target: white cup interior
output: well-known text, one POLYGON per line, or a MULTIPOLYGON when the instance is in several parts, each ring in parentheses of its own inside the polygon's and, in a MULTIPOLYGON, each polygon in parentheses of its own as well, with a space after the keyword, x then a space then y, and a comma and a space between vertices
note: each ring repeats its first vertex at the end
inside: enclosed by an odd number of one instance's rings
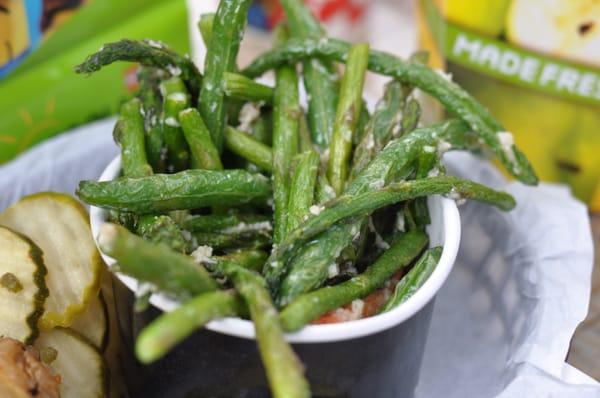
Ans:
MULTIPOLYGON (((454 264, 460 243, 460 221, 458 209, 454 201, 437 195, 428 198, 428 202, 432 224, 427 228, 430 239, 430 246, 443 246, 442 254, 439 262, 432 274, 420 289, 406 301, 392 310, 375 316, 342 323, 314 325, 308 325, 297 332, 286 334, 286 339, 292 343, 318 343, 339 341, 361 337, 379 332, 390 328, 410 318, 425 306, 437 293, 445 281, 454 264)), ((252 322, 238 318, 226 318, 219 320, 211 321, 205 327, 210 330, 228 335, 250 339, 254 339, 255 335, 252 322)), ((90 210, 90 219, 92 232, 97 245, 97 238, 101 225, 105 222, 107 214, 105 210, 92 206, 90 210)), ((179 303, 162 294, 154 294, 150 300, 151 304, 164 311, 172 311, 179 303)), ((116 157, 103 172, 99 180, 104 181, 112 180, 117 177, 121 166, 120 157, 116 157)), ((138 284, 137 279, 118 273, 117 277, 130 289, 135 292, 138 284)), ((102 257, 109 267, 115 263, 114 259, 102 253, 102 257)))

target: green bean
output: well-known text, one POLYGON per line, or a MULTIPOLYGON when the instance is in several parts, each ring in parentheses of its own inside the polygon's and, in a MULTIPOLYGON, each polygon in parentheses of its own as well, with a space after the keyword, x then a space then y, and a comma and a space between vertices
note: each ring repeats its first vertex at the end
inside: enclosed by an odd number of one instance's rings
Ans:
POLYGON ((241 100, 258 102, 263 101, 269 103, 273 101, 273 88, 255 81, 239 74, 226 72, 224 75, 225 81, 225 86, 224 91, 226 96, 241 100))
MULTIPOLYGON (((426 151, 424 150, 417 155, 417 161, 415 175, 416 179, 440 174, 443 168, 440 162, 440 156, 437 149, 429 146, 426 151)), ((421 197, 407 202, 404 209, 410 220, 410 228, 424 228, 430 224, 429 208, 426 197, 421 197)), ((404 113, 401 123, 400 135, 405 134, 417 128, 421 113, 421 108, 418 101, 412 98, 406 102, 403 113, 404 113)))
POLYGON ((215 13, 205 13, 200 15, 200 18, 198 22, 198 27, 203 41, 207 49, 212 38, 212 31, 215 17, 215 13))
POLYGON ((273 125, 273 188, 275 212, 274 219, 274 243, 279 242, 285 235, 287 227, 290 178, 289 173, 293 156, 298 152, 298 133, 301 110, 299 105, 298 88, 298 81, 294 67, 285 65, 276 70, 276 82, 274 98, 273 125))
MULTIPOLYGON (((303 62, 303 79, 308 99, 308 115, 310 130, 314 144, 323 149, 327 148, 332 134, 339 91, 338 77, 332 63, 323 59, 314 58, 303 62)), ((324 36, 325 32, 301 0, 284 0, 280 2, 284 9, 292 36, 301 39, 318 39, 324 36)))
POLYGON ((268 254, 264 251, 255 249, 240 249, 226 254, 220 257, 217 257, 217 260, 227 261, 231 261, 256 272, 261 272, 267 258, 268 258, 268 254))
POLYGON ((423 65, 427 65, 429 61, 429 52, 427 51, 419 51, 412 53, 409 58, 409 62, 418 63, 423 65))
MULTIPOLYGON (((314 195, 317 203, 323 203, 335 198, 335 192, 329 183, 326 176, 326 170, 318 163, 318 172, 314 195)), ((299 129, 299 148, 300 152, 310 151, 317 155, 320 164, 320 154, 314 148, 310 134, 306 118, 304 116, 300 118, 299 129)))
MULTIPOLYGON (((511 174, 524 183, 532 185, 536 184, 538 180, 530 164, 524 155, 513 145, 506 147, 501 143, 498 133, 504 130, 501 124, 494 119, 484 107, 465 91, 457 85, 447 80, 431 69, 418 63, 412 62, 406 62, 390 54, 371 50, 368 69, 377 73, 391 76, 407 84, 415 86, 436 98, 451 112, 457 115, 462 119, 478 134, 511 174)), ((289 39, 285 44, 265 53, 244 69, 243 73, 250 77, 256 77, 266 71, 284 63, 293 62, 312 57, 322 57, 342 62, 346 60, 350 45, 342 41, 333 39, 307 40, 289 39)))
POLYGON ((409 299, 428 279, 439 262, 443 248, 441 247, 436 247, 426 251, 411 269, 397 284, 393 294, 387 302, 382 307, 380 312, 387 312, 409 299))
POLYGON ((313 151, 307 151, 298 155, 295 170, 294 170, 290 186, 288 208, 287 233, 297 227, 309 213, 309 208, 314 202, 314 195, 318 172, 318 168, 320 160, 318 154, 313 151))
POLYGON ((366 133, 366 127, 368 123, 371 118, 371 114, 369 112, 366 101, 362 98, 361 103, 360 112, 355 130, 355 134, 353 136, 353 146, 357 146, 363 139, 366 133))
POLYGON ((189 99, 182 81, 179 78, 175 77, 161 83, 160 88, 163 95, 163 112, 161 116, 162 133, 168 153, 169 167, 174 171, 179 171, 187 169, 189 164, 189 148, 180 125, 178 118, 181 111, 189 107, 189 99))
POLYGON ((180 93, 177 97, 185 98, 185 100, 189 101, 189 96, 187 92, 186 87, 182 79, 176 77, 172 77, 167 79, 164 79, 160 82, 159 87, 160 92, 163 98, 165 98, 171 94, 180 93))
POLYGON ((252 0, 223 0, 219 4, 213 23, 211 37, 205 59, 205 76, 203 80, 199 98, 199 110, 211 134, 214 144, 220 152, 223 147, 226 120, 226 108, 224 98, 224 72, 234 72, 237 55, 245 26, 248 9, 252 0))
POLYGON ((136 228, 136 234, 148 241, 154 243, 159 243, 169 247, 176 252, 185 253, 189 247, 189 243, 184 236, 182 231, 178 224, 170 217, 165 215, 147 215, 139 218, 136 228))
POLYGON ((347 281, 334 286, 329 286, 298 296, 281 312, 280 317, 284 330, 289 331, 296 331, 312 320, 327 312, 349 303, 354 300, 361 298, 382 287, 389 278, 400 269, 409 265, 414 258, 420 253, 427 244, 428 238, 424 232, 418 231, 410 231, 399 237, 397 241, 361 274, 347 281))
POLYGON ((196 330, 212 320, 230 316, 236 316, 246 312, 245 305, 238 295, 231 291, 215 291, 201 294, 182 304, 173 311, 162 314, 140 332, 136 340, 135 350, 137 358, 143 363, 147 364, 156 361, 168 353, 171 349, 189 336, 196 330))
POLYGON ((453 198, 475 200, 495 206, 505 211, 513 209, 515 205, 514 197, 504 192, 496 191, 481 184, 451 176, 441 176, 391 183, 385 187, 355 195, 344 195, 330 202, 319 214, 311 216, 299 226, 288 234, 286 238, 279 246, 277 250, 281 252, 302 244, 342 220, 356 217, 363 218, 372 214, 376 210, 400 202, 419 197, 426 197, 432 195, 447 195, 453 198))
POLYGON ((313 145, 310 131, 306 117, 303 111, 299 119, 299 136, 298 134, 299 142, 298 147, 300 154, 301 152, 312 151, 316 153, 313 145))
POLYGON ((403 112, 403 117, 401 123, 401 127, 400 134, 405 134, 417 128, 421 115, 421 108, 419 103, 416 99, 412 98, 406 102, 403 112))
POLYGON ((191 157, 191 164, 192 168, 198 168, 212 170, 222 170, 223 168, 218 151, 214 145, 208 130, 198 111, 192 107, 179 112, 179 120, 186 140, 190 149, 191 157))
POLYGON ((318 175, 316 189, 315 194, 316 204, 322 204, 331 200, 335 198, 336 196, 335 192, 329 183, 325 174, 325 173, 320 170, 318 175))
POLYGON ((256 227, 260 226, 256 224, 266 225, 264 223, 269 221, 269 218, 265 216, 256 214, 245 214, 232 213, 228 214, 217 214, 193 216, 186 219, 182 222, 183 228, 192 232, 221 232, 240 225, 248 225, 256 227))
POLYGON ((195 209, 214 205, 233 206, 247 203, 264 202, 271 194, 269 180, 260 174, 254 174, 241 170, 233 170, 215 171, 198 169, 185 171, 174 174, 159 174, 152 176, 137 178, 121 178, 116 180, 99 182, 93 181, 81 181, 77 193, 84 202, 101 208, 131 212, 142 214, 154 214, 174 210, 195 209))
POLYGON ((264 281, 259 274, 230 262, 218 262, 217 269, 232 281, 237 291, 247 304, 254 326, 259 350, 273 396, 277 398, 295 398, 310 397, 310 388, 304 376, 304 370, 302 364, 293 351, 291 347, 285 340, 277 311, 274 306, 264 281))
POLYGON ((152 67, 140 66, 136 75, 139 86, 138 92, 136 94, 142 103, 144 111, 145 129, 148 130, 153 125, 152 118, 157 117, 160 112, 161 105, 159 85, 161 80, 164 80, 168 75, 160 69, 154 68, 152 67))
POLYGON ((196 243, 201 246, 209 246, 216 250, 223 250, 243 248, 257 249, 264 248, 270 245, 271 241, 271 237, 269 231, 263 230, 258 230, 239 233, 224 233, 202 232, 194 232, 193 237, 196 243))
POLYGON ((227 126, 225 130, 225 144, 228 150, 238 155, 254 164, 261 169, 267 172, 273 172, 273 156, 271 148, 243 132, 227 126))
MULTIPOLYGON (((415 179, 423 179, 431 176, 435 176, 441 174, 445 174, 438 154, 437 148, 431 152, 432 148, 428 148, 429 151, 422 150, 417 156, 415 179)), ((407 202, 406 209, 411 215, 416 227, 420 228, 424 228, 431 223, 429 212, 429 209, 427 201, 427 197, 418 197, 407 202)))
POLYGON ((180 300, 188 299, 195 295, 210 291, 216 290, 217 284, 202 266, 195 263, 191 257, 174 252, 166 246, 146 241, 130 232, 124 228, 116 225, 107 223, 102 226, 98 239, 99 246, 103 252, 117 260, 119 271, 143 281, 152 283, 160 290, 180 300))
POLYGON ((141 66, 137 75, 140 87, 138 96, 142 102, 144 113, 144 125, 146 133, 146 139, 145 143, 148 162, 151 166, 154 172, 161 173, 166 170, 166 151, 162 129, 161 125, 158 121, 162 107, 162 102, 159 88, 160 80, 165 79, 165 74, 162 70, 150 67, 141 66))
MULTIPOLYGON (((278 248, 272 254, 265 269, 270 288, 277 294, 276 302, 280 305, 284 305, 299 294, 318 288, 326 280, 328 267, 352 241, 355 235, 360 231, 364 221, 364 217, 353 217, 334 225, 309 242, 292 250, 282 251, 278 248), (289 268, 289 273, 281 282, 281 279, 289 268)), ((463 149, 479 145, 478 138, 475 134, 468 134, 468 126, 463 122, 451 120, 425 128, 418 129, 389 143, 377 157, 349 185, 344 194, 353 196, 384 187, 389 181, 405 179, 413 173, 417 155, 425 145, 435 145, 439 139, 449 142, 454 149, 463 149)))
POLYGON ((163 129, 161 124, 159 123, 153 125, 147 133, 146 140, 146 150, 148 161, 155 173, 164 173, 167 168, 167 150, 164 141, 163 129))
POLYGON ((289 27, 293 37, 304 38, 319 38, 325 36, 325 31, 316 18, 312 14, 310 10, 306 6, 302 0, 282 0, 281 4, 284 9, 289 27))
POLYGON ((351 174, 353 180, 381 150, 389 141, 393 136, 393 132, 399 122, 399 118, 402 117, 402 106, 405 100, 406 91, 402 83, 396 81, 392 81, 386 85, 383 97, 378 102, 372 117, 367 124, 365 128, 365 133, 363 138, 355 149, 351 174))
POLYGON ((114 134, 115 141, 121 146, 121 157, 123 172, 124 176, 137 177, 147 176, 152 174, 152 169, 147 161, 145 149, 144 124, 142 113, 141 100, 134 98, 124 104, 121 108, 119 119, 115 127, 114 134))
POLYGON ((251 123, 250 128, 249 134, 255 139, 260 142, 270 147, 272 144, 272 108, 262 108, 261 115, 251 123))
POLYGON ((98 71, 103 67, 117 61, 124 61, 137 62, 145 66, 160 68, 164 70, 174 77, 179 77, 185 81, 187 87, 193 98, 197 97, 202 81, 202 76, 196 67, 190 59, 178 54, 163 44, 155 41, 149 40, 140 41, 124 39, 117 42, 110 43, 103 45, 99 51, 88 56, 83 63, 75 67, 76 73, 92 73, 98 71))
POLYGON ((337 108, 330 148, 327 176, 337 195, 343 192, 348 174, 348 164, 351 156, 353 137, 360 113, 362 102, 362 94, 369 52, 369 44, 358 44, 349 49, 345 72, 341 83, 340 96, 337 108))

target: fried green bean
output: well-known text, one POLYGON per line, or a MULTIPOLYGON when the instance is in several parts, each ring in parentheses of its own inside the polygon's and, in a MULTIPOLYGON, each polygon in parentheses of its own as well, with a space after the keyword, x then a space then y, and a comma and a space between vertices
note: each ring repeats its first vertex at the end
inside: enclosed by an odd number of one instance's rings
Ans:
POLYGON ((231 262, 223 261, 216 264, 217 270, 232 281, 236 290, 246 303, 253 321, 260 354, 263 362, 271 390, 275 398, 310 398, 310 388, 304 376, 303 365, 297 357, 291 347, 285 340, 279 319, 278 313, 274 306, 264 281, 261 276, 257 273, 231 262))
POLYGON ((137 358, 143 363, 147 364, 155 361, 167 354, 170 350, 189 336, 196 330, 212 320, 230 316, 238 316, 247 312, 245 305, 239 296, 232 291, 216 291, 201 294, 182 304, 173 311, 162 314, 140 332, 136 340, 135 350, 137 358))
POLYGON ((291 231, 299 225, 309 213, 309 209, 314 202, 315 187, 317 182, 319 164, 320 160, 317 153, 309 150, 296 156, 296 165, 292 177, 290 185, 288 209, 287 232, 291 231))
POLYGON ((228 214, 217 214, 193 216, 186 219, 182 222, 182 226, 187 230, 194 232, 222 232, 227 233, 228 229, 240 226, 248 226, 252 228, 265 229, 271 229, 271 226, 266 226, 269 221, 269 218, 265 216, 257 214, 248 214, 230 213, 228 214))
POLYGON ((252 249, 258 249, 268 247, 271 243, 271 235, 269 230, 249 230, 244 232, 234 233, 197 232, 192 233, 194 239, 197 244, 201 246, 209 246, 216 250, 226 250, 243 248, 252 249))
POLYGON ((147 215, 139 218, 136 228, 136 234, 148 241, 153 243, 162 244, 177 252, 184 253, 188 250, 189 244, 178 224, 170 217, 166 215, 147 215))
POLYGON ((190 59, 180 55, 175 52, 162 43, 150 40, 139 41, 135 40, 124 39, 117 42, 110 43, 103 45, 99 51, 88 56, 83 63, 75 67, 76 73, 92 73, 98 71, 103 67, 117 61, 124 61, 137 62, 142 65, 159 68, 164 70, 174 77, 180 77, 185 83, 192 97, 196 98, 200 89, 202 80, 202 76, 196 67, 190 59))
POLYGON ((223 166, 220 159, 219 153, 212 141, 210 134, 198 111, 192 107, 179 112, 179 121, 190 150, 191 156, 191 164, 192 168, 197 168, 211 170, 222 170, 223 166))
POLYGON ((274 244, 283 239, 287 230, 288 207, 290 180, 290 172, 292 161, 298 150, 299 119, 301 115, 298 90, 298 80, 295 69, 291 66, 285 65, 276 70, 276 81, 274 99, 273 124, 273 172, 274 216, 274 244))
POLYGON ((299 131, 298 135, 299 141, 298 146, 299 152, 312 151, 316 153, 316 151, 313 145, 310 130, 307 119, 306 120, 306 116, 303 111, 299 119, 299 131))
POLYGON ((162 126, 160 123, 156 123, 150 127, 151 128, 147 131, 146 140, 146 150, 148 161, 155 173, 162 173, 166 172, 167 166, 167 150, 164 142, 164 138, 162 126))
POLYGON ((446 195, 454 199, 470 199, 495 206, 504 211, 512 210, 515 206, 515 200, 510 194, 492 189, 484 185, 472 181, 450 176, 440 176, 413 180, 396 182, 381 188, 354 195, 344 195, 330 202, 316 215, 311 216, 297 228, 289 233, 285 240, 280 245, 279 250, 286 250, 294 245, 299 245, 331 227, 341 220, 353 217, 364 217, 368 216, 378 209, 390 205, 411 199, 433 195, 446 195))
POLYGON ((188 168, 190 159, 189 148, 180 124, 178 119, 180 112, 189 107, 189 97, 186 91, 183 82, 178 77, 174 77, 162 82, 160 86, 161 92, 163 96, 163 110, 160 120, 162 127, 162 132, 168 154, 169 171, 180 171, 188 168))
MULTIPOLYGON (((445 174, 444 168, 441 162, 436 148, 427 147, 417 155, 415 179, 423 179, 436 176, 441 174, 445 174)), ((415 224, 415 227, 424 228, 431 223, 427 201, 427 197, 417 197, 407 202, 405 209, 410 215, 415 224)), ((458 193, 452 196, 458 196, 458 193)))
POLYGON ((267 172, 273 172, 273 154, 271 148, 245 133, 228 126, 225 128, 225 144, 228 150, 249 161, 261 169, 267 172))
POLYGON ((356 126, 355 133, 353 136, 353 146, 357 146, 363 139, 366 133, 366 127, 368 123, 371 118, 371 115, 368 109, 366 101, 362 98, 361 103, 360 112, 356 126))
POLYGON ((252 0, 224 0, 220 2, 214 18, 210 42, 207 47, 207 51, 205 59, 205 73, 199 98, 199 110, 210 132, 214 143, 220 152, 223 147, 226 120, 226 107, 224 99, 224 81, 225 73, 234 71, 239 47, 245 27, 248 9, 252 0))
POLYGON ((368 122, 365 128, 365 133, 363 138, 355 149, 352 165, 351 178, 354 179, 369 163, 381 150, 389 141, 393 136, 393 132, 399 124, 399 120, 403 115, 402 110, 406 95, 406 90, 402 83, 395 81, 391 81, 386 85, 383 97, 378 102, 372 117, 368 122))
POLYGON ((443 248, 441 247, 437 247, 427 250, 410 270, 397 284, 393 294, 387 302, 382 307, 380 312, 386 312, 394 308, 410 298, 428 279, 439 262, 443 248))
POLYGON ((206 47, 208 47, 212 38, 212 31, 215 17, 215 13, 205 13, 200 16, 198 23, 198 27, 203 41, 206 47))
POLYGON ((413 130, 417 128, 421 115, 421 107, 418 101, 414 98, 410 98, 406 103, 403 111, 403 115, 400 127, 400 134, 404 134, 413 130))
POLYGON ((347 59, 345 72, 343 76, 330 147, 327 176, 337 195, 342 194, 348 175, 348 165, 351 155, 353 138, 361 110, 363 88, 369 52, 369 44, 356 44, 349 50, 347 59))
POLYGON ((261 115, 257 118, 251 123, 250 128, 249 134, 255 139, 260 142, 270 147, 272 144, 272 126, 273 122, 272 117, 272 108, 263 107, 261 110, 261 115))
POLYGON ((107 209, 131 212, 142 214, 153 214, 176 210, 194 209, 211 206, 234 206, 249 203, 264 203, 271 193, 269 180, 260 174, 255 174, 240 170, 231 170, 217 171, 196 169, 184 171, 174 174, 159 174, 151 176, 138 178, 122 178, 110 181, 84 181, 80 182, 77 194, 83 201, 91 205, 107 209))
POLYGON ((166 75, 162 70, 151 67, 141 66, 137 74, 139 85, 138 97, 142 102, 144 120, 144 124, 146 135, 145 145, 148 162, 151 166, 153 171, 157 173, 165 172, 166 168, 166 150, 162 130, 159 120, 162 107, 162 101, 159 88, 160 80, 164 79, 166 75))
POLYGON ((136 95, 142 103, 144 117, 145 129, 147 132, 154 125, 162 107, 160 91, 159 87, 161 80, 167 79, 167 74, 162 70, 152 67, 140 66, 136 75, 138 80, 139 88, 136 95))
POLYGON ((327 286, 309 293, 302 294, 293 300, 280 314, 281 323, 285 331, 296 331, 314 319, 327 312, 361 298, 382 287, 391 276, 400 269, 409 265, 414 258, 418 256, 428 242, 428 236, 422 231, 410 231, 399 237, 395 243, 361 274, 345 282, 332 286, 327 286))
MULTIPOLYGON (((327 277, 327 269, 337 258, 344 249, 350 245, 353 239, 360 231, 365 217, 353 217, 334 225, 314 239, 299 247, 285 251, 277 250, 272 253, 265 268, 265 275, 271 289, 277 294, 276 301, 279 305, 285 305, 298 295, 320 287, 327 277), (287 271, 287 276, 281 280, 287 271)), ((384 187, 389 181, 406 179, 414 170, 417 154, 421 152, 424 146, 436 145, 439 139, 449 143, 451 149, 463 149, 479 146, 478 135, 469 134, 469 126, 462 121, 450 120, 425 128, 421 128, 390 142, 382 151, 349 185, 344 194, 353 196, 384 187)))
POLYGON ((141 101, 136 98, 134 98, 122 105, 118 122, 115 127, 113 136, 115 140, 121 147, 121 158, 123 175, 133 177, 140 177, 147 176, 152 174, 152 169, 147 161, 145 149, 145 141, 144 124, 141 101))
POLYGON ((265 251, 254 249, 241 249, 231 252, 229 252, 221 257, 217 257, 217 260, 230 261, 238 264, 244 267, 254 271, 260 273, 269 255, 265 251))
POLYGON ((117 261, 119 271, 143 281, 152 283, 160 290, 180 300, 188 299, 196 295, 217 289, 217 284, 203 267, 195 262, 191 257, 174 252, 166 246, 146 241, 130 232, 124 228, 114 224, 107 224, 102 225, 98 239, 99 246, 102 251, 117 261))
POLYGON ((257 82, 242 75, 235 73, 226 72, 224 75, 225 81, 225 86, 224 91, 226 96, 241 100, 258 102, 263 101, 267 103, 272 102, 274 93, 273 88, 257 82))
MULTIPOLYGON (((338 98, 339 88, 338 76, 331 62, 323 59, 314 58, 303 62, 303 80, 307 92, 308 104, 308 117, 313 143, 322 149, 327 149, 332 134, 338 98)), ((281 4, 285 12, 292 37, 303 39, 320 39, 325 33, 317 20, 301 0, 282 0, 281 4)))
MULTIPOLYGON (((510 173, 525 184, 535 185, 538 180, 529 162, 524 155, 515 145, 504 145, 498 133, 503 133, 505 129, 491 115, 488 110, 465 91, 457 85, 447 80, 428 67, 415 62, 406 62, 388 53, 371 50, 368 67, 371 71, 385 75, 391 76, 402 82, 415 86, 433 96, 439 101, 451 112, 455 114, 468 123, 472 130, 478 134, 510 173)), ((255 77, 284 63, 299 61, 307 58, 318 57, 344 62, 346 60, 350 45, 342 41, 333 39, 306 40, 290 39, 284 44, 262 55, 244 69, 243 73, 250 77, 255 77)))

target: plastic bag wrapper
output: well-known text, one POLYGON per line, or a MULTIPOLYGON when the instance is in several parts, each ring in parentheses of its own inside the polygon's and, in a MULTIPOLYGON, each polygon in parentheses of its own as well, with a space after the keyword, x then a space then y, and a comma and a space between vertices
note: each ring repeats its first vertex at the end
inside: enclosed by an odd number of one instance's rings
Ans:
MULTIPOLYGON (((518 183, 508 183, 492 165, 471 155, 452 152, 446 156, 449 172, 509 191, 519 203, 514 211, 504 213, 479 203, 468 203, 460 207, 462 226, 461 246, 456 265, 437 297, 416 397, 543 397, 552 396, 585 398, 600 396, 600 385, 564 361, 576 326, 586 317, 590 293, 593 250, 587 207, 573 198, 566 187, 543 184, 537 187, 526 187, 518 183)), ((73 194, 81 179, 96 179, 118 151, 111 134, 114 119, 108 119, 77 129, 37 146, 14 161, 0 168, 0 210, 27 194, 50 190, 73 194)))

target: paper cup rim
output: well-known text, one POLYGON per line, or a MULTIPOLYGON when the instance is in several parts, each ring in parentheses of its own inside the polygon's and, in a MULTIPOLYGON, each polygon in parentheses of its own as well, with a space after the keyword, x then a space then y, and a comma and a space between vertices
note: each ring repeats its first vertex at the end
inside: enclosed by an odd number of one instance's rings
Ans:
MULTIPOLYGON (((435 195, 432 199, 441 201, 441 220, 432 220, 433 223, 442 221, 443 235, 443 248, 440 260, 433 272, 423 286, 419 289, 406 301, 390 311, 369 317, 351 321, 330 324, 308 325, 296 332, 286 334, 286 340, 292 343, 320 343, 340 341, 358 338, 384 331, 402 323, 417 313, 433 299, 446 280, 453 267, 459 248, 461 232, 460 216, 456 204, 453 200, 435 195)), ((254 324, 250 321, 238 318, 229 317, 209 322, 205 325, 206 329, 227 335, 248 339, 255 339, 254 324)), ((106 220, 106 211, 100 208, 91 206, 90 211, 90 220, 92 233, 97 246, 97 237, 101 226, 106 220)), ((162 294, 154 294, 150 300, 151 304, 163 311, 171 311, 180 304, 162 294)), ((119 155, 104 169, 98 181, 106 181, 114 179, 119 173, 121 164, 119 155)), ((116 277, 135 293, 138 281, 134 278, 117 272, 116 277)), ((101 252, 102 258, 108 266, 114 265, 115 260, 101 252)))

